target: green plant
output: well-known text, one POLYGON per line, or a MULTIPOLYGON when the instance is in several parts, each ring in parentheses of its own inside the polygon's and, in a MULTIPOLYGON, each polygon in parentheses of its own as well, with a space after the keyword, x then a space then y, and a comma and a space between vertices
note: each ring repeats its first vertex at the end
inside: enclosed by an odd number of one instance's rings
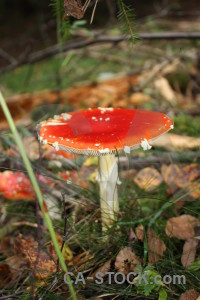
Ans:
POLYGON ((137 293, 140 294, 144 294, 142 295, 148 296, 152 293, 150 292, 159 292, 159 300, 166 300, 167 298, 167 293, 164 287, 165 287, 164 283, 160 280, 157 280, 157 279, 162 277, 160 275, 156 270, 155 271, 153 266, 149 266, 145 267, 142 271, 142 266, 138 265, 137 268, 137 273, 140 275, 135 278, 135 285, 137 289, 137 293), (145 276, 145 278, 143 281, 142 276, 146 275, 145 276))
POLYGON ((132 7, 128 5, 125 4, 123 0, 117 0, 118 12, 118 19, 122 24, 122 29, 124 33, 129 39, 134 44, 137 38, 135 31, 135 24, 134 19, 135 21, 135 15, 132 7))

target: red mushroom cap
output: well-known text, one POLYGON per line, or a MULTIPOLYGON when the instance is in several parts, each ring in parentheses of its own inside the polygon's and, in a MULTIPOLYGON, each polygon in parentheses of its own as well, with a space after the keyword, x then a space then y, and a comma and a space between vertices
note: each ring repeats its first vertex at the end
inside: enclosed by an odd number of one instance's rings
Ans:
POLYGON ((163 113, 141 110, 112 108, 99 108, 97 109, 91 109, 67 113, 64 113, 41 123, 38 132, 39 138, 43 143, 53 145, 58 151, 59 149, 75 153, 95 156, 99 156, 104 154, 115 153, 124 149, 127 152, 137 146, 142 145, 144 150, 148 149, 148 141, 153 139, 159 136, 173 128, 173 122, 163 113))
POLYGON ((35 197, 34 192, 29 179, 21 172, 4 171, 5 172, 0 173, 0 191, 3 195, 6 198, 12 200, 33 200, 35 197))

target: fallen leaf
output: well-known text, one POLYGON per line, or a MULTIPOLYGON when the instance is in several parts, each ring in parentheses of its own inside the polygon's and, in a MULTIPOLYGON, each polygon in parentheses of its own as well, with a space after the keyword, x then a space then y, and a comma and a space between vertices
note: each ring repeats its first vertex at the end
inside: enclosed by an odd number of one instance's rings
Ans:
POLYGON ((198 165, 199 164, 194 163, 192 164, 186 165, 182 170, 187 181, 192 181, 200 177, 200 169, 198 165))
POLYGON ((138 173, 134 178, 134 182, 142 189, 149 192, 154 190, 162 183, 163 179, 161 175, 155 168, 151 167, 147 167, 138 172, 138 173))
POLYGON ((148 249, 149 259, 149 263, 153 263, 159 261, 163 255, 166 250, 166 246, 164 242, 159 238, 153 230, 154 229, 148 228, 147 233, 147 241, 148 249))
POLYGON ((138 257, 136 255, 129 247, 126 247, 121 250, 120 251, 117 256, 115 262, 115 268, 120 272, 121 272, 126 275, 130 272, 133 272, 136 268, 137 265, 140 265, 140 261, 138 257))
MULTIPOLYGON (((73 260, 73 254, 69 247, 68 247, 66 243, 64 243, 63 250, 62 249, 62 254, 65 260, 68 261, 68 262, 73 260)), ((57 259, 57 255, 55 249, 53 245, 53 243, 51 243, 47 248, 48 252, 50 255, 54 260, 55 262, 57 259)), ((61 247, 63 242, 63 238, 56 232, 56 236, 58 243, 61 249, 61 247)))
MULTIPOLYGON (((30 113, 32 112, 33 108, 37 106, 45 103, 47 104, 52 103, 56 103, 59 99, 63 104, 64 100, 64 99, 60 97, 60 92, 58 91, 52 91, 44 90, 46 91, 41 91, 33 93, 28 93, 15 95, 7 98, 6 100, 7 104, 12 116, 14 119, 17 125, 22 125, 23 124, 30 125, 32 121, 30 117, 30 113)), ((7 121, 6 123, 5 117, 1 108, 0 109, 0 127, 3 128, 7 128, 9 127, 7 121)))
POLYGON ((191 149, 189 150, 195 149, 200 147, 200 138, 198 138, 187 136, 182 136, 174 134, 167 133, 163 135, 162 135, 156 139, 150 142, 150 144, 154 147, 159 147, 164 148, 170 150, 178 150, 183 151, 187 149, 191 149))
POLYGON ((187 190, 191 193, 189 194, 192 198, 196 199, 200 199, 200 182, 195 182, 191 183, 188 187, 187 185, 187 190))
POLYGON ((191 238, 191 239, 186 240, 183 247, 183 252, 181 257, 181 261, 182 265, 186 268, 190 267, 193 262, 194 262, 196 254, 196 252, 198 244, 198 240, 194 239, 191 238))
POLYGON ((195 236, 195 232, 194 230, 195 226, 199 225, 200 221, 196 218, 190 215, 187 215, 185 214, 177 217, 173 217, 169 219, 168 219, 165 230, 166 234, 170 237, 175 237, 179 239, 185 239, 194 238, 195 236))
POLYGON ((38 243, 32 238, 26 238, 20 235, 20 236, 15 239, 15 243, 14 248, 17 256, 19 256, 26 261, 31 270, 35 270, 35 276, 40 279, 44 279, 50 276, 54 273, 56 272, 56 264, 50 257, 48 253, 47 253, 43 250, 38 251, 38 243), (36 264, 37 261, 37 266, 36 264))
POLYGON ((199 293, 194 290, 189 290, 187 291, 182 294, 181 295, 179 299, 180 300, 198 300, 197 298, 199 295, 199 293))
POLYGON ((136 240, 137 240, 137 237, 133 229, 131 227, 129 231, 128 242, 131 243, 136 240))
POLYGON ((154 84, 155 88, 162 97, 167 100, 170 104, 174 106, 177 102, 176 98, 176 94, 175 93, 171 87, 167 79, 163 77, 160 77, 154 81, 154 84))
POLYGON ((119 173, 119 178, 122 179, 126 180, 127 181, 131 180, 132 182, 132 178, 136 175, 136 170, 130 169, 126 170, 120 170, 119 173))
POLYGON ((137 226, 135 230, 136 231, 136 235, 139 240, 143 242, 144 238, 144 226, 141 224, 137 226))
POLYGON ((31 136, 27 137, 24 137, 22 141, 27 154, 30 160, 35 160, 39 159, 40 154, 39 153, 39 144, 35 137, 31 136))
POLYGON ((168 186, 169 187, 171 192, 173 193, 178 189, 178 185, 181 180, 182 176, 182 171, 179 167, 178 165, 172 164, 170 165, 162 165, 161 168, 161 173, 165 182, 168 186))
POLYGON ((10 256, 5 259, 5 262, 9 267, 12 274, 12 280, 15 282, 18 278, 22 276, 22 272, 26 269, 27 269, 27 265, 26 261, 19 256, 15 255, 11 256, 10 256))
POLYGON ((107 272, 109 272, 111 267, 111 259, 107 261, 101 266, 101 267, 97 269, 95 273, 93 274, 93 278, 95 278, 95 276, 98 272, 102 273, 102 276, 100 277, 105 277, 107 272))
POLYGON ((139 93, 133 93, 129 98, 129 102, 132 104, 136 106, 140 106, 147 102, 149 102, 151 99, 152 98, 148 95, 146 95, 142 93, 137 92, 139 93))
POLYGON ((168 166, 166 165, 162 165, 161 170, 165 183, 169 186, 171 193, 173 193, 178 189, 185 188, 186 190, 191 192, 190 195, 194 198, 198 198, 200 191, 200 187, 199 182, 191 183, 190 182, 196 179, 200 176, 200 169, 197 164, 192 164, 188 165, 181 169, 178 165, 172 164, 168 166), (197 188, 198 186, 199 185, 199 189, 197 188))

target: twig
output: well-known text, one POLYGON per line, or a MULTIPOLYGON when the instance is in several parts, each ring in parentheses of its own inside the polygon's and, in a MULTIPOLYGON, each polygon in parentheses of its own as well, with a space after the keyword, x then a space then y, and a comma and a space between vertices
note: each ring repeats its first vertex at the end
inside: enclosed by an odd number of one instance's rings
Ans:
POLYGON ((11 63, 16 63, 17 61, 14 57, 8 54, 7 52, 0 48, 0 57, 4 57, 3 58, 11 63))
MULTIPOLYGON (((112 43, 116 44, 125 41, 129 40, 129 38, 122 35, 116 36, 108 36, 99 36, 92 38, 78 39, 72 42, 68 42, 62 45, 61 49, 63 52, 67 52, 71 50, 79 49, 97 44, 106 43, 112 43)), ((0 74, 10 71, 18 67, 28 63, 32 64, 57 54, 60 52, 60 46, 57 44, 52 46, 34 53, 28 55, 22 59, 14 62, 7 66, 0 68, 0 74)), ((193 32, 189 33, 185 32, 164 32, 160 33, 146 33, 138 34, 138 38, 142 39, 153 40, 168 39, 172 40, 183 39, 200 39, 200 32, 193 32)))
POLYGON ((156 165, 165 164, 169 164, 171 163, 169 159, 169 157, 171 158, 173 162, 177 162, 184 163, 193 161, 195 159, 199 159, 200 157, 200 153, 198 152, 188 151, 180 155, 180 154, 176 152, 172 152, 160 153, 159 156, 153 155, 144 158, 136 157, 131 158, 127 159, 127 157, 120 157, 119 160, 119 164, 122 169, 127 169, 127 163, 129 163, 130 169, 134 168, 139 169, 149 166, 152 166, 152 164, 156 165))

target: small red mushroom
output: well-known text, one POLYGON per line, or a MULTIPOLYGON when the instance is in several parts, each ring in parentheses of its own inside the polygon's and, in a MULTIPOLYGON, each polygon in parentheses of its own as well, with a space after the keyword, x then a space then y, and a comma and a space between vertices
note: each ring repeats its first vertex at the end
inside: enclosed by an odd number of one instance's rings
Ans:
POLYGON ((30 180, 21 172, 4 171, 5 172, 0 173, 0 191, 6 199, 15 200, 33 200, 35 197, 34 192, 31 185, 30 180))
POLYGON ((100 199, 103 228, 112 226, 113 222, 116 218, 119 207, 117 188, 117 183, 119 183, 117 162, 115 156, 119 152, 124 151, 129 154, 132 149, 140 146, 145 150, 150 149, 149 141, 159 136, 173 128, 173 122, 163 113, 140 110, 112 108, 99 108, 97 109, 91 109, 62 114, 46 121, 42 122, 39 127, 38 134, 40 142, 54 146, 57 151, 62 150, 73 153, 99 157, 99 174, 98 179, 100 187, 100 199))
MULTIPOLYGON (((11 200, 34 200, 35 198, 35 194, 30 181, 26 176, 24 173, 20 172, 5 171, 1 173, 0 174, 0 193, 2 193, 5 198, 11 200)), ((53 187, 55 185, 54 184, 51 180, 44 176, 40 174, 37 177, 38 181, 49 186, 53 187)))

